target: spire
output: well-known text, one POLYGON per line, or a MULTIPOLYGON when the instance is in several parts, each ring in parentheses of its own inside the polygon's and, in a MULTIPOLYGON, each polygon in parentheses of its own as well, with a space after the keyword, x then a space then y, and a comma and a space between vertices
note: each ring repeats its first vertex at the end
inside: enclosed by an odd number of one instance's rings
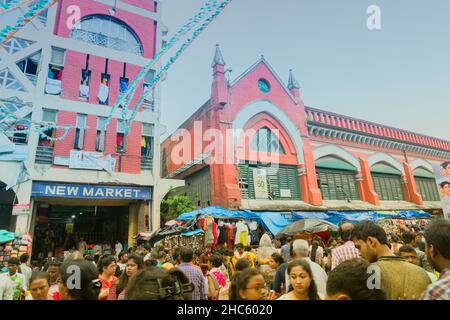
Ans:
POLYGON ((293 73, 293 70, 291 69, 290 68, 289 73, 288 88, 289 90, 296 89, 300 89, 300 86, 293 73))
POLYGON ((222 55, 219 44, 216 44, 216 47, 214 59, 212 65, 212 67, 215 67, 217 65, 222 65, 224 66, 226 64, 222 55))

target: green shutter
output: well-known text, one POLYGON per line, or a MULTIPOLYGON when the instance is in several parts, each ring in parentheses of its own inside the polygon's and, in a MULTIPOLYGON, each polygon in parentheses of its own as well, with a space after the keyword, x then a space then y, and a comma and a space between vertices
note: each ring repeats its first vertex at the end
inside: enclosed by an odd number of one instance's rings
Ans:
POLYGON ((402 185, 401 181, 401 177, 397 175, 374 173, 372 171, 372 175, 374 186, 375 191, 379 196, 381 200, 385 200, 400 201, 405 199, 402 185))
POLYGON ((418 191, 421 195, 424 201, 440 201, 440 196, 438 191, 436 182, 434 178, 427 178, 414 176, 416 177, 414 177, 418 191))
POLYGON ((347 198, 351 200, 360 200, 356 179, 356 172, 344 170, 318 168, 316 169, 319 182, 319 188, 321 189, 323 200, 346 200, 347 198), (341 188, 337 187, 340 186, 341 188))

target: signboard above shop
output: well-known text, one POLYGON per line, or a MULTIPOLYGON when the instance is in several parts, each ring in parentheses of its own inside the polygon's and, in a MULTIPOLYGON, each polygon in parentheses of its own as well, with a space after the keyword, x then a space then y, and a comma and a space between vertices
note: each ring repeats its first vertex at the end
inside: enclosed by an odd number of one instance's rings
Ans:
POLYGON ((112 199, 145 200, 151 200, 152 196, 152 187, 140 187, 118 186, 93 185, 69 184, 46 182, 33 182, 32 189, 32 196, 37 197, 75 198, 94 199, 112 199))
POLYGON ((31 205, 29 204, 14 204, 13 207, 12 214, 13 216, 18 215, 30 215, 31 213, 31 205))

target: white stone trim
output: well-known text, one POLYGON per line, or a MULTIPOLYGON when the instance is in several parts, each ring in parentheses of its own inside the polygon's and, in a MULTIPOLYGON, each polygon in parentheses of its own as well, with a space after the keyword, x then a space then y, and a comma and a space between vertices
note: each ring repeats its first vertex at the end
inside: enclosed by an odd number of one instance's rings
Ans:
POLYGON ((430 162, 427 161, 422 159, 416 159, 410 163, 411 170, 414 170, 418 168, 418 167, 422 167, 429 171, 432 173, 434 172, 433 168, 430 162))
POLYGON ((232 125, 235 137, 235 146, 238 147, 238 143, 239 135, 249 120, 258 114, 262 113, 266 113, 274 117, 284 128, 287 132, 296 149, 298 162, 302 165, 304 163, 303 152, 303 144, 300 136, 300 132, 284 111, 271 102, 266 100, 258 100, 250 103, 243 107, 237 114, 232 125))
POLYGON ((402 163, 397 160, 391 156, 385 153, 380 152, 370 156, 367 160, 371 168, 374 165, 379 162, 384 162, 392 166, 398 170, 404 175, 404 169, 402 163))
POLYGON ((313 150, 314 160, 317 160, 323 157, 331 155, 331 156, 335 156, 353 165, 356 169, 360 169, 358 158, 356 157, 346 150, 334 144, 329 144, 327 145, 318 147, 313 150))

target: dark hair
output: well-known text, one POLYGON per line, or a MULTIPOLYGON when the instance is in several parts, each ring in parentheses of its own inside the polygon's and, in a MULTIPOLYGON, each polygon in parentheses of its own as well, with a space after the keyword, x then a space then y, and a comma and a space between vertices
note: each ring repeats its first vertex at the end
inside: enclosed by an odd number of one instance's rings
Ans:
POLYGON ((250 263, 247 259, 243 258, 236 260, 235 269, 237 271, 241 271, 243 270, 251 267, 250 263))
POLYGON ((112 263, 117 261, 113 255, 108 255, 103 257, 98 261, 98 273, 101 274, 102 274, 104 270, 103 269, 109 266, 112 263))
MULTIPOLYGON (((321 300, 318 294, 317 289, 317 288, 313 275, 309 262, 305 259, 301 258, 300 259, 296 259, 289 262, 287 269, 287 275, 289 276, 293 268, 298 266, 302 267, 305 272, 307 272, 311 280, 310 285, 308 289, 308 295, 310 300, 321 300)), ((291 283, 288 290, 289 291, 293 291, 293 287, 291 283)))
POLYGON ((157 260, 153 258, 150 258, 146 260, 145 259, 144 264, 145 268, 147 268, 147 269, 152 267, 157 266, 157 260))
POLYGON ((442 188, 446 187, 445 186, 445 185, 449 185, 450 187, 450 182, 448 181, 444 181, 442 182, 438 185, 442 188))
POLYGON ((424 235, 427 245, 433 245, 434 249, 438 251, 445 259, 450 260, 450 221, 441 219, 440 220, 436 220, 430 223, 425 230, 424 235))
POLYGON ((242 290, 247 287, 248 284, 253 277, 261 275, 261 274, 257 269, 249 268, 244 269, 244 270, 236 272, 236 273, 231 283, 230 290, 230 294, 229 296, 230 300, 243 300, 241 296, 240 295, 239 291, 242 290))
POLYGON ((245 246, 241 243, 239 243, 236 245, 236 249, 243 249, 244 247, 245 246))
POLYGON ((443 169, 446 169, 448 165, 449 166, 450 165, 450 161, 446 161, 441 164, 441 165, 443 169))
POLYGON ((395 234, 391 234, 391 240, 396 243, 399 242, 400 242, 400 238, 395 234))
POLYGON ((94 260, 94 258, 89 254, 88 254, 84 256, 84 259, 87 261, 93 262, 94 260))
POLYGON ((8 265, 20 265, 19 259, 18 259, 15 257, 11 257, 8 261, 8 265))
POLYGON ((284 261, 283 257, 278 253, 276 252, 271 255, 271 256, 274 261, 280 265, 283 263, 284 263, 284 261))
POLYGON ((314 240, 312 243, 312 247, 310 257, 310 258, 314 263, 316 260, 316 256, 317 250, 319 246, 319 241, 314 240))
POLYGON ((29 257, 30 256, 26 253, 25 253, 21 255, 20 258, 20 262, 22 263, 26 263, 28 261, 29 257))
POLYGON ((48 273, 46 272, 34 272, 36 273, 32 273, 31 277, 28 284, 31 285, 32 282, 39 279, 45 279, 50 285, 50 277, 48 273))
POLYGON ((423 241, 419 240, 415 242, 417 243, 416 244, 417 248, 423 252, 425 252, 425 243, 423 241))
POLYGON ((126 300, 190 300, 192 291, 194 290, 194 287, 187 277, 181 270, 174 268, 169 271, 158 267, 154 267, 138 271, 130 280, 126 289, 126 300))
MULTIPOLYGON (((128 275, 126 274, 126 270, 124 270, 117 281, 116 290, 116 294, 119 295, 126 287, 128 283, 129 279, 128 275)), ((138 268, 138 270, 140 270, 144 268, 144 263, 143 259, 140 255, 136 254, 132 254, 128 256, 127 262, 131 260, 132 260, 137 264, 138 268)))
POLYGON ((246 246, 245 249, 245 251, 249 252, 253 249, 249 246, 246 246))
POLYGON ((148 251, 151 251, 151 246, 148 244, 144 244, 143 247, 145 249, 148 251))
POLYGON ((85 260, 72 260, 62 264, 60 268, 61 278, 63 284, 67 289, 72 299, 77 300, 98 300, 98 298, 102 285, 98 277, 98 272, 95 267, 92 263, 85 260), (74 274, 72 269, 75 265, 79 271, 80 276, 80 287, 73 288, 73 285, 67 286, 69 279, 74 274))
POLYGON ((121 251, 118 256, 119 261, 125 254, 129 254, 127 253, 129 252, 121 251))
POLYGON ((188 263, 192 261, 193 259, 193 254, 194 254, 192 249, 188 247, 182 247, 180 253, 181 260, 186 263, 188 263))
POLYGON ((219 268, 222 264, 223 262, 221 257, 218 255, 213 255, 209 257, 208 256, 208 261, 214 266, 212 267, 219 268))
POLYGON ((400 247, 398 251, 400 256, 401 253, 413 253, 417 255, 417 253, 415 249, 410 245, 404 245, 400 247))
POLYGON ((349 224, 353 226, 354 225, 350 222, 348 221, 344 221, 339 224, 339 235, 344 242, 349 241, 351 238, 352 231, 353 227, 348 229, 349 230, 343 230, 342 226, 345 224, 349 224))
POLYGON ((411 243, 415 240, 416 236, 413 232, 409 231, 404 231, 402 234, 402 238, 405 244, 407 244, 411 243))
POLYGON ((386 296, 383 290, 379 289, 370 289, 366 283, 371 275, 367 270, 371 263, 359 258, 348 260, 341 263, 329 273, 327 283, 327 295, 333 295, 339 293, 343 293, 349 296, 353 300, 385 300, 386 296))
POLYGON ((367 241, 368 237, 371 237, 375 238, 383 245, 389 246, 389 242, 388 242, 386 233, 383 228, 372 221, 361 221, 355 225, 352 231, 351 235, 352 239, 367 241))

